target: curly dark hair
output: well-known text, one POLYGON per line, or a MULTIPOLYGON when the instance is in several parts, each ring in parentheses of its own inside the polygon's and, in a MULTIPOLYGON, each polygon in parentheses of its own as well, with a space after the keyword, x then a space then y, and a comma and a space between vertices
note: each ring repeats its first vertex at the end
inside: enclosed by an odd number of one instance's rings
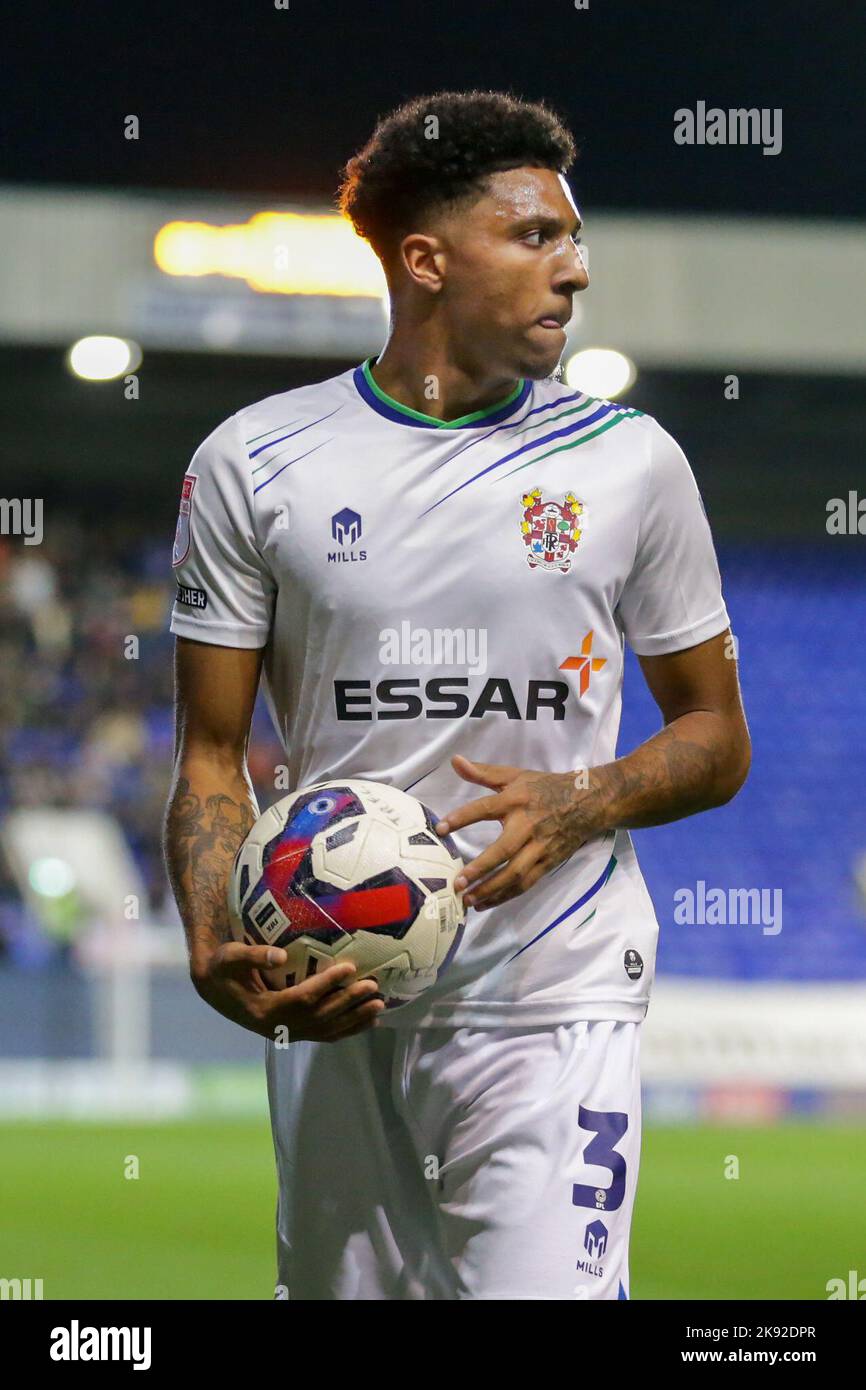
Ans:
POLYGON ((379 121, 368 143, 346 163, 339 191, 339 208, 382 259, 388 255, 429 210, 482 194, 487 175, 510 168, 537 167, 565 173, 576 157, 574 138, 555 113, 542 102, 527 102, 506 93, 478 90, 466 92, 442 92, 413 99, 379 121))

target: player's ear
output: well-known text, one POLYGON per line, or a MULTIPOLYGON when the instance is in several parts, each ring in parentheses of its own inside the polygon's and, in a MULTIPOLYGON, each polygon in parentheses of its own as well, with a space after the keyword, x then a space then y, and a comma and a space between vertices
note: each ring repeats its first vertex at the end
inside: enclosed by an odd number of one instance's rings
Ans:
POLYGON ((400 247, 400 255, 404 269, 418 287, 433 293, 439 293, 444 282, 445 268, 445 248, 440 238, 420 233, 413 233, 404 238, 400 247))

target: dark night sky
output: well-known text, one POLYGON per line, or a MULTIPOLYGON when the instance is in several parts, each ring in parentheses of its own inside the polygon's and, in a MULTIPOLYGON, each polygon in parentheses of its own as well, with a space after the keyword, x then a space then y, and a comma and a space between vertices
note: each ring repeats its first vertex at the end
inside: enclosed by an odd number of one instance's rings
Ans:
POLYGON ((376 117, 407 97, 442 88, 492 87, 550 101, 569 121, 584 151, 573 176, 579 197, 587 206, 859 217, 866 215, 863 151, 866 146, 866 10, 857 0, 769 1, 590 0, 589 11, 575 11, 571 0, 464 0, 460 3, 383 0, 373 4, 292 0, 289 11, 275 11, 271 0, 170 4, 163 0, 96 0, 80 5, 20 1, 4 54, 4 129, 0 168, 2 181, 332 196, 341 164, 367 136, 376 117), (701 100, 718 107, 782 107, 783 153, 769 158, 753 147, 682 148, 673 143, 673 111, 701 100), (127 112, 140 116, 139 142, 124 141, 121 124, 127 112))

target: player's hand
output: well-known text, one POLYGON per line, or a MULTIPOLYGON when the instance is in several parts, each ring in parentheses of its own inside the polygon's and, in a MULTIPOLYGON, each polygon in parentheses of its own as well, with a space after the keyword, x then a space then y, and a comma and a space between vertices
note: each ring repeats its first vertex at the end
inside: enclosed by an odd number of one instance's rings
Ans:
POLYGON ((199 995, 224 1017, 273 1041, 306 1039, 333 1042, 370 1029, 385 1007, 374 978, 355 979, 356 967, 351 962, 339 963, 315 974, 298 985, 279 991, 269 989, 259 971, 286 964, 286 952, 280 948, 229 942, 218 947, 200 967, 192 968, 192 980, 199 995))
POLYGON ((451 760, 455 770, 463 779, 494 790, 494 794, 477 798, 448 813, 435 827, 439 834, 449 833, 482 820, 499 819, 504 827, 499 837, 464 868, 455 880, 456 891, 464 890, 463 904, 482 910, 501 904, 529 890, 542 876, 562 863, 586 842, 606 830, 599 781, 590 775, 590 787, 582 787, 574 772, 553 774, 511 766, 476 763, 458 754, 451 760))

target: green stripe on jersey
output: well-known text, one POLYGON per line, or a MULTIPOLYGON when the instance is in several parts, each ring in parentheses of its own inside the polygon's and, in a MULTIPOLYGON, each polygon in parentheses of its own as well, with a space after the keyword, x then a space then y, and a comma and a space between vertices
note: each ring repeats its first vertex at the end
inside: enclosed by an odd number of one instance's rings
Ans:
POLYGON ((622 420, 641 416, 642 412, 634 410, 628 410, 617 415, 612 419, 576 439, 555 447, 531 458, 505 474, 501 475, 499 480, 512 476, 516 472, 539 463, 545 459, 560 452, 571 450, 585 443, 619 424, 622 420))
POLYGON ((249 445, 256 442, 261 439, 264 439, 267 435, 275 433, 281 429, 286 428, 290 425, 296 423, 295 421, 291 421, 271 429, 259 435, 244 441, 245 445, 249 445))
POLYGON ((541 429, 570 415, 582 413, 597 402, 592 398, 588 398, 585 402, 562 411, 553 416, 547 415, 540 419, 521 423, 524 427, 515 429, 512 433, 507 436, 508 440, 515 439, 533 430, 541 429))

